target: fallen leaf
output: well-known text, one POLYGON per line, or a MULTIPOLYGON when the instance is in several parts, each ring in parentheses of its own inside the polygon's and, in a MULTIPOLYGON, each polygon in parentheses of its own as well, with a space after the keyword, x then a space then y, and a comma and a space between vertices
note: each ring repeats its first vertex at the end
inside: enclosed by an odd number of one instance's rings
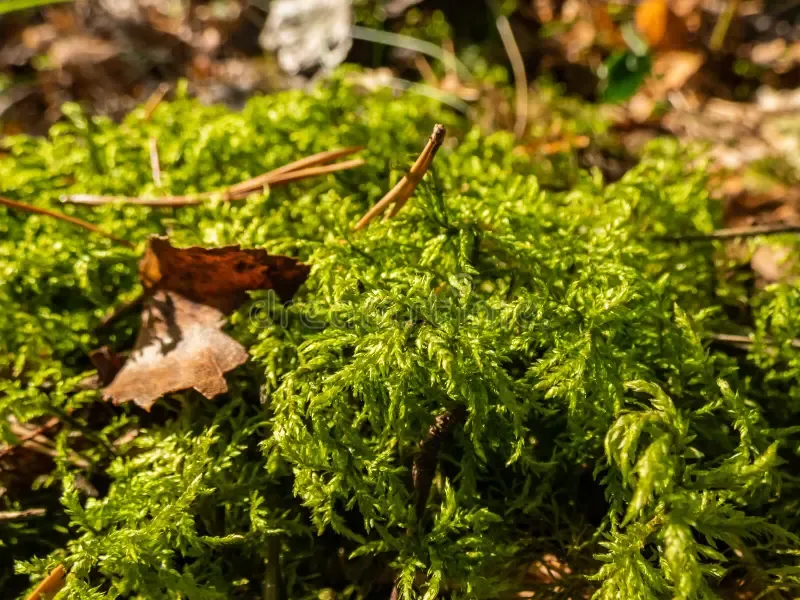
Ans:
POLYGON ((158 289, 176 292, 193 301, 213 306, 225 313, 232 311, 247 299, 246 290, 272 289, 285 301, 291 299, 308 276, 309 267, 290 257, 279 255, 269 255, 266 251, 257 249, 243 250, 237 245, 219 248, 204 248, 200 247, 174 248, 166 237, 152 237, 139 267, 139 274, 146 291, 153 291, 158 289))
POLYGON ((215 248, 192 247, 180 249, 172 246, 167 238, 153 237, 138 268, 147 295, 142 314, 142 325, 130 356, 104 391, 104 398, 117 404, 133 401, 147 411, 162 395, 186 389, 195 389, 209 399, 228 390, 224 374, 247 361, 248 353, 242 345, 221 331, 226 315, 247 299, 246 290, 273 289, 284 302, 290 300, 308 276, 309 267, 290 257, 269 255, 266 251, 257 249, 243 250, 238 246, 215 248))

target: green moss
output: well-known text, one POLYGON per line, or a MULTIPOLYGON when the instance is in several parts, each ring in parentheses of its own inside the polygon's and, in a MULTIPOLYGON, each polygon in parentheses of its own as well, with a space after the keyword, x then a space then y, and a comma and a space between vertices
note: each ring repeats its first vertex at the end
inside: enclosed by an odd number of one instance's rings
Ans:
MULTIPOLYGON (((720 221, 701 172, 690 171, 684 149, 662 140, 619 182, 607 185, 598 174, 579 171, 574 160, 543 167, 514 153, 510 134, 483 136, 427 98, 364 95, 337 79, 309 94, 291 92, 251 100, 241 114, 182 98, 159 107, 150 123, 138 111, 118 125, 70 110, 71 121, 54 127, 48 140, 14 137, 0 163, 0 194, 54 208, 64 193, 151 194, 203 191, 231 184, 316 151, 365 143, 366 167, 253 196, 245 202, 160 211, 138 207, 60 207, 136 243, 140 253, 149 234, 168 232, 178 244, 240 244, 298 256, 312 264, 311 278, 289 307, 278 304, 271 293, 260 293, 231 317, 231 333, 248 346, 253 360, 228 376, 231 392, 210 402, 193 393, 173 394, 148 415, 129 405, 105 412, 96 392, 76 391, 91 349, 105 343, 130 348, 138 319, 132 315, 101 336, 93 328, 112 305, 137 293, 136 253, 52 219, 3 211, 0 268, 5 280, 0 297, 0 416, 24 420, 71 410, 76 426, 89 426, 109 443, 131 427, 140 432, 110 455, 104 445, 59 433, 56 468, 38 483, 52 517, 40 527, 2 536, 1 552, 18 560, 18 572, 39 578, 60 560, 71 570, 63 598, 254 598, 266 583, 277 584, 274 567, 278 545, 285 597, 387 598, 396 576, 403 597, 499 598, 526 588, 548 597, 578 597, 595 589, 596 598, 714 598, 727 571, 764 589, 796 590, 796 437, 785 415, 798 411, 798 350, 791 345, 797 288, 787 285, 754 295, 756 343, 746 358, 709 349, 708 333, 726 325, 713 245, 660 242, 655 236, 712 230, 720 221), (445 122, 452 134, 413 200, 397 217, 354 234, 352 224, 397 180, 423 144, 434 122, 445 122), (466 408, 467 420, 444 447, 425 515, 417 520, 409 472, 434 417, 453 407, 466 408), (558 580, 524 575, 529 565, 553 556, 566 568, 558 580), (150 180, 149 137, 158 139, 164 179, 162 190, 150 180), (543 190, 536 173, 574 183, 566 193, 543 190), (70 449, 88 460, 89 468, 78 469, 69 460, 70 449), (86 479, 99 488, 87 499, 86 479)), ((26 507, 32 496, 4 499, 26 507)))

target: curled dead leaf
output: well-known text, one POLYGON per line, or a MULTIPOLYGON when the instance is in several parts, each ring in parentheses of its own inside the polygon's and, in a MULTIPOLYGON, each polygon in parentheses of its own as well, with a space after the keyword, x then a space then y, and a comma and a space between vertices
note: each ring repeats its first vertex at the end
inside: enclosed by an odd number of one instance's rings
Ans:
POLYGON ((150 409, 157 399, 168 393, 193 388, 209 399, 228 390, 224 374, 247 361, 248 354, 243 346, 221 331, 224 321, 224 314, 216 308, 192 301, 176 292, 159 290, 149 298, 142 315, 142 325, 130 358, 104 392, 104 397, 117 404, 132 401, 146 410, 150 409))
POLYGON ((186 389, 195 389, 209 399, 228 390, 224 374, 247 361, 248 353, 242 345, 221 331, 226 315, 237 308, 246 298, 246 290, 273 289, 284 302, 291 299, 308 276, 309 267, 290 257, 269 255, 266 251, 258 249, 241 250, 239 246, 216 248, 189 247, 181 249, 173 247, 167 238, 153 237, 138 268, 147 295, 142 314, 142 325, 130 356, 104 391, 104 398, 117 404, 133 401, 147 411, 162 395, 186 389))

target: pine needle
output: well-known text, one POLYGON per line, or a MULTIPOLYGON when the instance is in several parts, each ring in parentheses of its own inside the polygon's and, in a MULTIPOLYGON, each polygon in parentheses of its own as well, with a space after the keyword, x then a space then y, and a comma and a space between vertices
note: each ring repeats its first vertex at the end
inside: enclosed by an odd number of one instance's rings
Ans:
POLYGON ((44 600, 53 596, 61 590, 65 584, 66 571, 62 565, 58 565, 25 600, 44 600))
POLYGON ((353 229, 358 230, 364 227, 394 204, 389 214, 390 218, 396 215, 406 203, 429 168, 446 135, 446 130, 441 124, 437 124, 425 147, 407 174, 379 201, 361 218, 353 229))
POLYGON ((194 206, 215 198, 225 201, 242 200, 265 186, 275 187, 308 178, 355 168, 364 164, 362 158, 330 164, 322 164, 361 150, 363 146, 357 146, 322 152, 293 162, 256 177, 218 191, 178 196, 170 196, 151 198, 79 194, 62 196, 62 202, 68 203, 92 205, 117 204, 132 204, 151 207, 173 207, 194 206))
POLYGON ((82 228, 128 247, 133 248, 134 246, 131 242, 117 237, 109 233, 90 223, 74 217, 69 216, 59 212, 19 202, 0 196, 0 204, 16 210, 37 214, 46 215, 82 228))

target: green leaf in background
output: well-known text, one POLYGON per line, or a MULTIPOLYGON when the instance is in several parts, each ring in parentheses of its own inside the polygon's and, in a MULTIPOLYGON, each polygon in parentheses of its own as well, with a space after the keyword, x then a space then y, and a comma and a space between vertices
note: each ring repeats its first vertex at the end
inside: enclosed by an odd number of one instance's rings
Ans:
POLYGON ((0 0, 0 15, 16 11, 22 10, 59 3, 68 2, 72 0, 0 0))
POLYGON ((607 103, 621 103, 634 95, 651 71, 651 60, 649 54, 638 55, 630 51, 614 53, 607 59, 601 68, 600 74, 603 80, 601 84, 600 93, 600 100, 607 103))

